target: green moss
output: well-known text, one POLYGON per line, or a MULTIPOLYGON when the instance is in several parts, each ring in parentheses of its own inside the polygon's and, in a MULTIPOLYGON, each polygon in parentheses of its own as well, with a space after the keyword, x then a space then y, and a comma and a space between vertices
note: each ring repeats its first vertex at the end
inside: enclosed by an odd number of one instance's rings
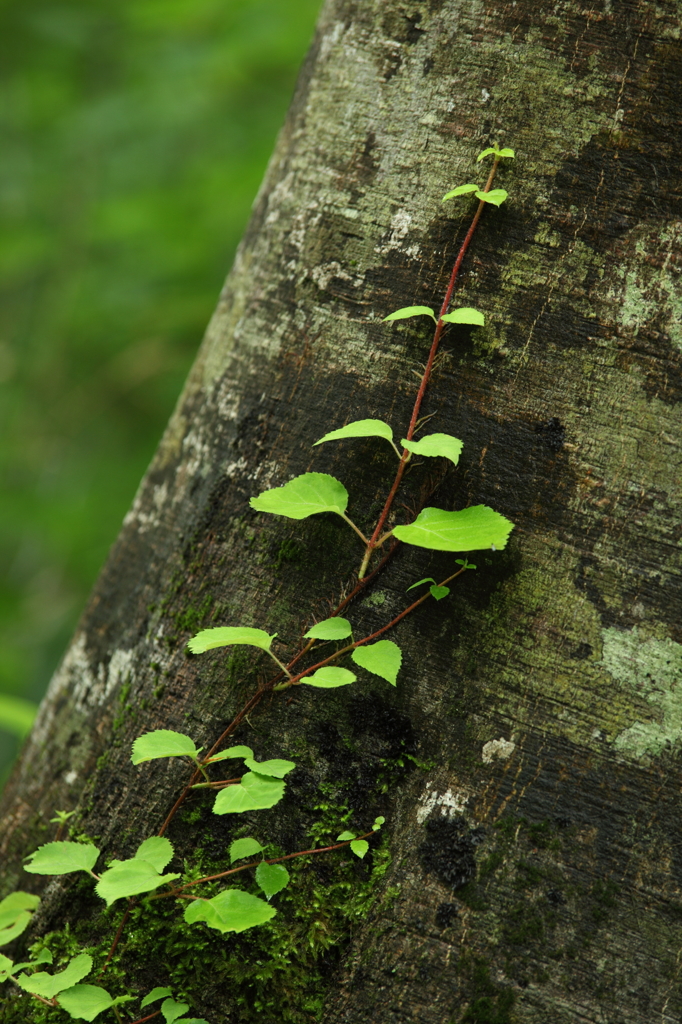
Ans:
POLYGON ((493 981, 490 975, 490 965, 478 958, 468 970, 466 961, 462 962, 463 973, 470 973, 471 1000, 464 1014, 460 1019, 461 1024, 511 1024, 512 1018, 511 1014, 515 1001, 515 995, 510 989, 502 987, 493 981))

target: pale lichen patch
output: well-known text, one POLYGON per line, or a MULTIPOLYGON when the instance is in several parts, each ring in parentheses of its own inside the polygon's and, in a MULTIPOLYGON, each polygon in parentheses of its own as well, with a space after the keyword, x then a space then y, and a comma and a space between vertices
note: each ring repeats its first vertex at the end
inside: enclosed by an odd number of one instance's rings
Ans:
POLYGON ((489 763, 497 759, 504 760, 508 759, 516 748, 515 742, 502 738, 491 740, 484 744, 482 751, 482 759, 484 763, 489 763))
POLYGON ((669 638, 659 639, 646 636, 638 626, 628 631, 609 628, 603 630, 603 665, 619 686, 632 690, 649 702, 656 717, 649 721, 636 721, 617 736, 614 743, 617 750, 637 757, 660 754, 663 750, 676 744, 682 734, 682 646, 669 638))

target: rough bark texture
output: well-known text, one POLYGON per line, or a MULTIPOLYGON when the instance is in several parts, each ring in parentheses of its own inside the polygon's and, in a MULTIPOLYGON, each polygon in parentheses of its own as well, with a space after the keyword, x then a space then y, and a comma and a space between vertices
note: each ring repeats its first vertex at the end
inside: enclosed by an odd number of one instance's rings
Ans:
MULTIPOLYGON (((466 444, 458 472, 444 473, 430 502, 444 508, 486 502, 517 524, 507 551, 480 556, 448 600, 427 606, 395 631, 406 657, 396 691, 365 676, 355 687, 264 702, 237 736, 263 756, 293 756, 300 766, 283 806, 250 817, 251 832, 294 851, 322 813, 349 806, 359 827, 381 812, 389 818, 391 864, 353 928, 331 906, 371 888, 360 867, 328 864, 300 875, 306 908, 282 908, 281 921, 328 929, 333 948, 309 961, 297 931, 288 975, 266 939, 213 939, 192 948, 193 1010, 212 1021, 429 1022, 676 1022, 682 1019, 682 882, 679 741, 682 725, 682 659, 679 519, 681 370, 679 114, 682 83, 679 3, 598 0, 595 4, 437 0, 329 0, 251 221, 191 377, 5 793, 0 848, 5 887, 30 886, 20 858, 52 835, 53 809, 80 807, 79 826, 113 856, 126 855, 162 821, 186 773, 178 763, 132 768, 129 742, 144 729, 174 727, 210 744, 255 686, 264 663, 246 654, 187 656, 184 641, 202 626, 242 623, 279 631, 283 654, 352 578, 360 544, 336 516, 293 523, 249 511, 249 496, 307 470, 334 472, 351 491, 350 515, 369 529, 394 469, 389 447, 370 440, 311 448, 320 434, 352 418, 381 417, 403 430, 429 342, 427 320, 384 326, 379 318, 403 304, 438 304, 472 205, 466 199, 440 204, 446 188, 483 177, 474 157, 493 140, 516 149, 517 160, 499 174, 511 200, 485 214, 455 299, 486 311, 486 329, 451 329, 426 403, 432 428, 460 436, 466 444), (280 981, 254 981, 253 957, 282 966, 280 981)), ((405 549, 349 614, 358 631, 380 626, 405 605, 405 587, 422 575, 445 575, 455 557, 405 549)), ((218 860, 243 821, 216 819, 202 796, 169 833, 189 857, 197 846, 218 860)), ((64 908, 99 940, 102 925, 87 886, 66 880, 51 885, 35 929, 56 928, 64 908)), ((164 946, 157 964, 136 952, 141 986, 183 966, 181 954, 164 946)), ((424 468, 409 475, 403 501, 417 502, 424 468)), ((9 999, 4 1020, 22 1019, 9 999)))

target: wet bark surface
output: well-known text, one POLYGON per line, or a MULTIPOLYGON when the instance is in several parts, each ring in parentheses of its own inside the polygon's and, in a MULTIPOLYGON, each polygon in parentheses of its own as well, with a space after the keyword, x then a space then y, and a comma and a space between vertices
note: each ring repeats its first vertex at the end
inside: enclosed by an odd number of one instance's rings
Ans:
MULTIPOLYGON (((374 439, 311 447, 323 433, 353 418, 382 417, 402 437, 431 338, 426 320, 384 325, 380 318, 404 304, 438 305, 473 207, 467 198, 441 204, 445 190, 484 177, 475 155, 494 140, 517 151, 495 183, 511 192, 503 208, 486 210, 454 298, 486 312, 486 328, 450 328, 425 405, 431 427, 465 441, 459 469, 415 467, 407 477, 396 514, 407 519, 423 500, 444 509, 487 503, 516 524, 506 551, 481 553, 447 600, 428 604, 394 631, 405 656, 396 691, 364 674, 354 688, 265 699, 236 736, 262 757, 293 756, 299 765, 282 807, 252 822, 287 851, 300 848, 319 813, 321 784, 361 827, 386 814, 392 859, 371 910, 339 944, 321 976, 325 1008, 272 1005, 273 1019, 343 1022, 673 1022, 681 1019, 682 893, 679 739, 682 726, 682 615, 679 520, 682 335, 679 276, 682 229, 677 143, 682 82, 679 3, 515 4, 329 0, 247 232, 188 383, 3 798, 0 875, 7 890, 35 885, 21 870, 21 857, 53 835, 53 810, 79 808, 78 826, 112 857, 126 856, 162 822, 187 773, 179 762, 132 768, 129 743, 148 728, 177 728, 210 745, 268 671, 252 654, 190 656, 184 643, 200 627, 241 624, 277 631, 280 657, 293 653, 303 632, 352 586, 361 550, 356 537, 331 514, 295 523, 251 512, 248 497, 308 470, 337 474, 351 492, 350 516, 370 530, 393 474, 394 455, 374 439)), ((418 578, 454 572, 454 557, 405 548, 348 613, 358 636, 381 626, 407 604, 406 588, 418 578)), ((169 836, 188 857, 199 842, 217 858, 238 828, 195 804, 199 832, 177 818, 169 836)), ((213 1020, 250 1021, 255 1009, 207 982, 195 1010, 213 1020)), ((74 893, 66 881, 50 887, 36 928, 54 929, 74 893)))

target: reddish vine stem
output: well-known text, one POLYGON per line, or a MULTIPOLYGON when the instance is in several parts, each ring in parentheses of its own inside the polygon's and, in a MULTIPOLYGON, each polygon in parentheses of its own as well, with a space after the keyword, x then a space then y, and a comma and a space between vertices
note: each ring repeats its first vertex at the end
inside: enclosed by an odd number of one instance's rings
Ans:
MULTIPOLYGON (((211 876, 208 876, 195 880, 173 890, 150 897, 150 900, 160 899, 172 896, 178 897, 184 890, 198 884, 216 880, 248 869, 258 867, 260 861, 255 861, 211 876)), ((369 832, 355 838, 321 848, 315 848, 296 852, 276 858, 266 859, 264 863, 274 864, 291 859, 336 850, 350 845, 350 843, 359 839, 365 839, 376 834, 375 830, 370 830, 369 832)))
MULTIPOLYGON (((483 211, 486 204, 484 200, 480 200, 477 210, 456 258, 435 329, 432 344, 414 405, 406 439, 411 440, 417 424, 422 403, 429 381, 444 325, 442 318, 447 312, 461 265, 483 211)), ((361 577, 377 544, 403 476, 410 453, 405 449, 402 454, 395 478, 374 531, 370 539, 360 571, 361 577)), ((499 158, 495 158, 483 192, 488 192, 493 182, 499 162, 499 158)))
POLYGON ((144 1024, 144 1022, 148 1021, 156 1017, 160 1016, 162 1012, 160 1009, 143 1018, 139 1018, 131 1024, 144 1024))
POLYGON ((116 933, 103 967, 99 973, 98 978, 104 974, 114 954, 120 940, 124 928, 127 922, 131 912, 137 901, 129 898, 128 906, 122 918, 116 933))

